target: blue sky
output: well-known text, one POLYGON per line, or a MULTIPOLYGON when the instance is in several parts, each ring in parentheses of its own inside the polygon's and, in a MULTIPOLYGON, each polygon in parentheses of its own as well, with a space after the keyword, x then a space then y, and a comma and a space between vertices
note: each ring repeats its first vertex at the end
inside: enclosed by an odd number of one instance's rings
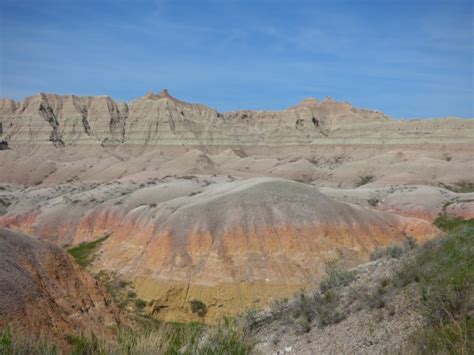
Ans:
POLYGON ((282 109, 310 96, 320 98, 327 96, 352 102, 354 106, 379 109, 396 118, 456 116, 473 118, 473 50, 473 6, 471 0, 411 0, 333 1, 277 0, 187 0, 124 1, 74 0, 1 0, 0 96, 18 99, 40 92, 85 95, 109 95, 116 99, 127 101, 143 95, 149 90, 158 91, 166 87, 175 96, 186 101, 203 103, 222 111, 248 108, 255 109, 282 109))

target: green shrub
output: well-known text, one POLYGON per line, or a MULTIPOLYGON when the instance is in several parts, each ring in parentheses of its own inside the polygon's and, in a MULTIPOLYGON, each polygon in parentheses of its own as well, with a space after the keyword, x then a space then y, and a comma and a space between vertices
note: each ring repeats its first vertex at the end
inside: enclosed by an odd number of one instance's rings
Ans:
POLYGON ((322 294, 317 292, 314 296, 315 312, 313 319, 317 326, 321 328, 329 325, 338 323, 345 319, 345 315, 337 310, 339 299, 339 295, 335 289, 328 289, 322 294))
POLYGON ((199 317, 204 318, 207 313, 207 307, 202 301, 195 299, 194 299, 189 302, 189 305, 190 303, 192 313, 197 314, 199 317))
POLYGON ((147 303, 147 302, 143 300, 138 298, 137 300, 136 298, 134 305, 135 303, 135 307, 139 310, 143 310, 146 307, 147 303))
POLYGON ((375 251, 371 253, 370 258, 373 261, 384 257, 389 258, 394 258, 398 259, 407 252, 416 248, 417 246, 416 240, 412 236, 407 236, 402 246, 398 245, 391 245, 384 248, 379 248, 375 250, 375 251))
POLYGON ((379 199, 375 198, 371 198, 366 201, 371 205, 371 206, 376 207, 380 201, 379 199))
POLYGON ((384 257, 393 258, 399 258, 404 254, 404 250, 401 246, 397 245, 392 245, 385 248, 377 249, 372 253, 371 252, 370 259, 373 261, 384 257))
POLYGON ((129 313, 133 316, 142 316, 142 311, 146 305, 146 301, 138 299, 132 283, 122 279, 120 275, 116 272, 110 272, 102 270, 94 276, 101 285, 105 287, 111 296, 120 309, 129 313))
POLYGON ((326 292, 330 289, 337 287, 341 287, 345 286, 349 284, 354 280, 356 275, 354 271, 346 271, 335 265, 328 265, 328 269, 327 276, 320 282, 319 287, 322 293, 326 292))
POLYGON ((448 161, 448 162, 452 160, 452 157, 450 153, 444 152, 442 156, 444 160, 448 161))

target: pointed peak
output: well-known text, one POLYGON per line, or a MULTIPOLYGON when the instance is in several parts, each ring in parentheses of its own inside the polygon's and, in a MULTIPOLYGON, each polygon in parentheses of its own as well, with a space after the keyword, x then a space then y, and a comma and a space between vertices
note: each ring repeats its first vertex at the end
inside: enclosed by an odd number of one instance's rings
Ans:
POLYGON ((174 99, 174 97, 172 97, 169 93, 167 89, 165 89, 161 91, 157 96, 160 98, 165 98, 174 99))
POLYGON ((168 91, 167 89, 164 89, 157 94, 156 94, 151 91, 148 92, 143 98, 156 100, 163 99, 170 99, 175 101, 179 101, 177 99, 172 96, 171 95, 168 91))

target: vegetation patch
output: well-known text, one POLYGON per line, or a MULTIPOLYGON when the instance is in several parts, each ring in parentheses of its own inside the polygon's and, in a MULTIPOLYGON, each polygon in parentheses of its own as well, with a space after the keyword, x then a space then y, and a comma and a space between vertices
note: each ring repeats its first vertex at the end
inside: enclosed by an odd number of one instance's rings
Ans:
POLYGON ((53 355, 60 354, 56 345, 49 341, 44 340, 30 339, 24 336, 20 336, 12 332, 10 328, 0 329, 0 354, 11 355, 53 355))
POLYGON ((440 229, 446 232, 449 232, 454 231, 458 229, 467 227, 470 228, 474 228, 474 219, 472 219, 466 220, 460 217, 452 217, 445 214, 441 214, 434 222, 434 224, 440 229))
MULTIPOLYGON (((137 324, 134 328, 122 326, 116 329, 116 337, 112 340, 102 339, 93 334, 87 335, 66 335, 65 338, 70 347, 64 353, 76 355, 132 355, 155 354, 231 354, 242 355, 249 354, 253 347, 251 343, 245 341, 242 332, 233 320, 226 320, 216 326, 208 327, 195 323, 188 324, 155 322, 146 324, 137 324)), ((53 355, 62 353, 51 342, 33 341, 20 337, 14 336, 8 330, 0 331, 0 354, 13 355, 53 355)))
POLYGON ((474 192, 474 182, 464 181, 460 181, 460 182, 452 184, 449 185, 441 182, 438 185, 443 188, 457 193, 467 193, 474 192))
POLYGON ((360 176, 358 181, 356 183, 356 187, 359 187, 367 184, 375 180, 375 176, 371 175, 366 175, 364 176, 360 176))
POLYGON ((380 201, 379 199, 375 198, 371 198, 366 201, 371 205, 371 206, 376 207, 380 201))
POLYGON ((207 307, 204 302, 201 301, 196 299, 194 299, 189 302, 189 305, 190 303, 192 313, 197 314, 199 317, 204 318, 207 313, 207 307))
POLYGON ((320 283, 319 287, 321 292, 324 293, 329 290, 338 287, 343 287, 347 285, 354 280, 355 276, 355 271, 349 271, 345 270, 339 266, 334 264, 329 263, 327 267, 328 271, 327 270, 327 275, 320 283))
POLYGON ((86 267, 90 265, 94 261, 95 257, 95 253, 98 247, 111 236, 107 234, 102 237, 94 241, 90 242, 81 243, 80 245, 70 248, 67 250, 76 260, 81 266, 86 267))
POLYGON ((406 264, 404 268, 398 275, 398 279, 403 281, 402 286, 412 282, 417 282, 422 298, 423 311, 428 326, 413 337, 413 344, 416 349, 424 353, 431 353, 428 349, 437 349, 436 353, 455 353, 463 354, 474 353, 474 312, 474 228, 473 219, 467 220, 443 216, 437 220, 438 226, 449 233, 445 236, 427 243, 419 249, 417 254, 410 263, 406 264))
POLYGON ((445 151, 442 155, 442 157, 445 161, 449 161, 448 162, 452 160, 452 157, 450 153, 446 152, 445 151))
POLYGON ((390 245, 384 248, 380 248, 376 249, 372 254, 371 252, 370 259, 373 261, 382 258, 393 258, 397 259, 402 257, 403 255, 417 247, 416 240, 412 237, 407 235, 405 242, 401 245, 390 245))
MULTIPOLYGON (((132 283, 121 278, 117 272, 109 272, 102 270, 94 276, 99 281, 101 285, 105 287, 111 296, 115 304, 123 311, 127 312, 132 318, 141 318, 145 317, 145 310, 147 303, 145 300, 138 298, 132 283)), ((152 306, 153 302, 149 305, 152 306)))

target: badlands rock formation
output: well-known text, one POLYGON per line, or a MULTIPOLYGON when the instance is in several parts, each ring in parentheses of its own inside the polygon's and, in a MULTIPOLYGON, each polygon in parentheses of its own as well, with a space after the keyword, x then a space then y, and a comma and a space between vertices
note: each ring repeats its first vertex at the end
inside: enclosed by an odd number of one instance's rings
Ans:
POLYGON ((159 318, 178 320, 195 319, 188 306, 189 299, 200 299, 208 305, 208 321, 266 303, 271 299, 290 295, 299 288, 313 285, 324 274, 326 262, 337 259, 349 264, 364 261, 375 248, 404 241, 408 235, 424 241, 440 232, 430 223, 441 213, 471 218, 474 214, 473 194, 454 192, 474 181, 474 119, 395 120, 377 111, 361 109, 329 99, 308 99, 283 111, 244 111, 221 113, 203 105, 185 103, 164 91, 158 94, 151 93, 125 104, 106 97, 85 97, 39 94, 18 102, 5 98, 0 103, 0 225, 36 235, 62 246, 74 245, 110 234, 110 238, 102 245, 93 271, 114 270, 135 283, 138 295, 152 305, 150 311, 159 318))
POLYGON ((160 176, 184 174, 183 170, 189 169, 206 174, 229 174, 242 177, 265 176, 282 177, 323 186, 350 187, 355 185, 360 177, 369 175, 385 184, 453 184, 474 175, 472 152, 474 132, 474 119, 394 120, 377 111, 357 109, 346 103, 340 103, 328 98, 323 100, 307 99, 295 106, 283 111, 241 111, 222 114, 206 106, 186 103, 173 98, 166 90, 157 95, 151 93, 127 104, 113 101, 110 97, 82 97, 39 94, 18 102, 8 99, 0 100, 1 181, 27 185, 48 184, 75 180, 103 181, 149 171, 160 176), (200 154, 207 154, 214 163, 214 167, 188 165, 189 156, 177 161, 172 160, 193 149, 198 149, 200 154))
POLYGON ((275 146, 317 144, 371 144, 472 143, 474 128, 472 120, 450 119, 446 120, 396 121, 377 111, 353 108, 348 102, 340 103, 328 98, 323 100, 307 99, 295 106, 283 111, 242 111, 222 113, 203 105, 185 103, 174 98, 165 90, 157 95, 150 93, 127 104, 115 101, 106 96, 94 97, 61 96, 41 93, 19 102, 8 99, 0 100, 0 137, 12 147, 26 143, 39 144, 53 144, 59 147, 78 144, 105 145, 124 143, 130 145, 192 146, 213 150, 217 147, 229 146, 236 147, 275 146))
POLYGON ((27 235, 6 229, 0 227, 0 330, 7 326, 18 332, 23 332, 29 339, 36 338, 49 338, 67 347, 65 336, 83 333, 93 332, 97 335, 111 336, 111 328, 117 326, 120 321, 120 315, 113 305, 110 297, 104 289, 98 285, 96 280, 79 267, 75 262, 65 251, 51 243, 33 238, 27 235))
POLYGON ((277 296, 283 297, 314 283, 325 273, 325 262, 342 259, 351 265, 366 260, 375 249, 394 243, 403 243, 409 234, 421 242, 439 234, 437 228, 423 220, 399 216, 334 201, 322 194, 315 188, 305 184, 275 178, 256 178, 240 181, 224 178, 213 180, 195 176, 179 179, 150 180, 139 185, 129 182, 121 182, 102 184, 70 184, 47 188, 4 193, 9 205, 8 213, 0 218, 0 224, 16 229, 30 232, 61 245, 77 244, 95 239, 106 234, 111 236, 101 249, 95 268, 121 271, 127 278, 135 281, 136 289, 140 297, 154 302, 163 319, 186 320, 193 315, 182 311, 189 300, 195 298, 205 301, 209 309, 208 319, 212 320, 220 315, 236 313, 245 308, 260 305, 277 296))

